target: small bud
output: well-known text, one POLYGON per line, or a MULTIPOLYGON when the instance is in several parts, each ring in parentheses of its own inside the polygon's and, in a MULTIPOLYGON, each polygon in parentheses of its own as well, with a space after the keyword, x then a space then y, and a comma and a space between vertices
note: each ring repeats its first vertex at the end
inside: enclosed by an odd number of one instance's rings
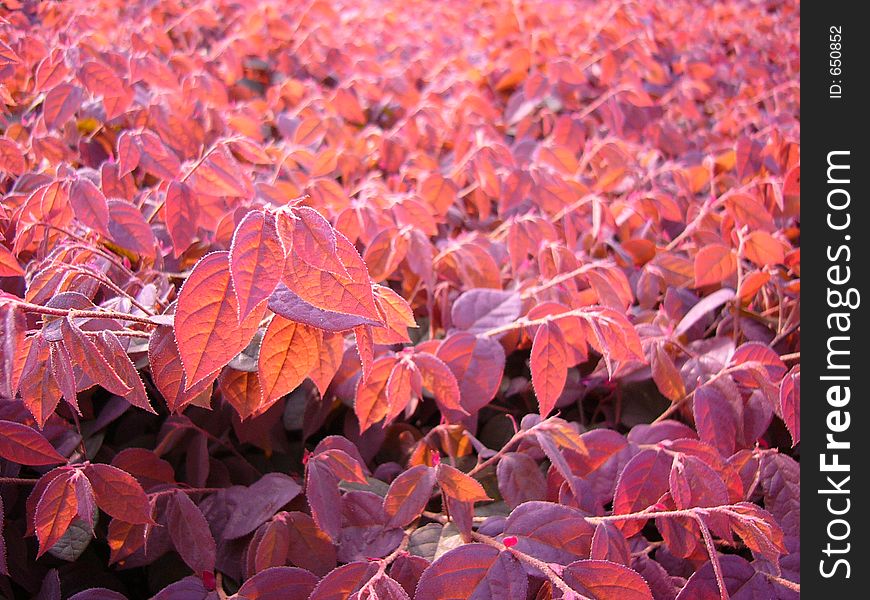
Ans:
POLYGON ((214 591, 216 588, 216 579, 214 573, 207 571, 203 571, 201 574, 201 578, 203 582, 204 587, 209 591, 214 591))
POLYGON ((503 539, 502 542, 505 547, 510 548, 516 545, 519 539, 515 536, 508 536, 503 539))

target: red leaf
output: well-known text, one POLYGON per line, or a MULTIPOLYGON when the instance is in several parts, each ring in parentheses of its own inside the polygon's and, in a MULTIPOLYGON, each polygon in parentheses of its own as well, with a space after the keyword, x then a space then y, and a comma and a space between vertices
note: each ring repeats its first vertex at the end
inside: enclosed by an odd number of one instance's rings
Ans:
POLYGON ((488 404, 495 396, 501 384, 505 363, 505 353, 501 344, 491 338, 478 336, 465 332, 457 332, 450 335, 440 343, 435 355, 448 366, 456 378, 459 386, 462 407, 470 414, 474 414, 488 404))
POLYGON ((289 529, 284 519, 275 518, 258 528, 247 547, 246 565, 248 573, 256 573, 268 568, 286 565, 290 541, 289 536, 289 529))
POLYGON ((110 554, 109 565, 113 564, 123 560, 132 555, 144 547, 147 535, 145 525, 135 525, 119 520, 112 520, 108 527, 107 540, 110 550, 110 554))
POLYGON ((337 509, 342 501, 338 486, 339 480, 333 473, 329 466, 322 462, 309 460, 306 466, 305 494, 315 523, 331 540, 337 540, 340 532, 341 525, 340 514, 337 509))
POLYGON ((434 209, 437 214, 444 215, 457 199, 458 195, 458 190, 453 182, 437 174, 431 174, 419 185, 421 197, 434 209))
POLYGON ((245 495, 248 500, 235 506, 222 530, 223 539, 235 539, 250 533, 273 516, 276 512, 295 498, 301 493, 302 487, 289 476, 279 473, 268 473, 247 488, 245 495))
POLYGON ((520 295, 515 292, 482 288, 468 290, 459 296, 454 303, 451 310, 451 317, 454 327, 474 333, 482 333, 488 330, 515 322, 518 318, 522 309, 520 295))
POLYGON ((782 380, 780 387, 780 392, 779 397, 781 414, 792 438, 793 447, 799 443, 800 439, 800 365, 795 365, 782 380))
POLYGON ((631 551, 625 538, 619 529, 614 525, 605 521, 600 523, 596 526, 595 533, 593 537, 590 553, 590 558, 596 560, 605 560, 623 565, 630 566, 632 561, 631 551))
POLYGON ((268 304, 269 309, 287 319, 315 327, 329 332, 343 332, 364 325, 379 325, 378 322, 365 317, 327 310, 314 306, 301 298, 282 283, 279 283, 270 298, 268 304))
POLYGON ((133 93, 124 80, 117 76, 111 69, 97 62, 91 61, 84 64, 80 70, 79 78, 91 94, 102 96, 106 114, 107 121, 123 114, 129 107, 133 99, 133 93))
MULTIPOLYGON (((624 468, 619 478, 614 495, 613 508, 613 513, 618 515, 639 512, 656 504, 658 500, 669 488, 669 478, 672 462, 671 457, 664 452, 655 450, 642 450, 629 461, 624 468)), ((625 521, 618 524, 624 535, 628 538, 643 529, 644 521, 625 521)))
POLYGON ((215 565, 216 545, 211 533, 207 522, 201 511, 183 491, 175 491, 170 495, 166 511, 166 525, 174 547, 184 561, 195 573, 210 572, 214 571, 215 565))
POLYGON ((419 579, 415 600, 442 600, 448 598, 473 598, 481 600, 498 600, 506 598, 525 598, 527 594, 528 580, 522 566, 516 558, 508 552, 501 552, 497 549, 487 545, 476 543, 460 546, 446 553, 430 565, 419 579))
POLYGON ((100 349, 100 353, 107 359, 110 367, 126 385, 132 388, 123 397, 132 405, 152 413, 157 413, 149 402, 143 382, 129 356, 116 335, 113 331, 103 330, 97 335, 95 342, 100 349))
POLYGON ((236 292, 239 308, 239 320, 242 321, 265 300, 271 295, 281 278, 284 262, 284 254, 275 224, 274 214, 265 214, 261 211, 250 211, 241 221, 235 231, 230 250, 229 259, 233 285, 236 292))
POLYGON ((135 477, 143 488, 147 489, 155 485, 175 482, 175 475, 174 470, 170 463, 158 457, 153 451, 142 448, 127 448, 117 453, 112 460, 112 465, 126 472, 135 477))
POLYGON ((717 284, 727 279, 737 271, 737 259, 733 251, 725 245, 713 243, 705 246, 696 254, 694 265, 695 287, 717 284))
MULTIPOLYGON (((144 131, 134 136, 133 141, 136 145, 139 157, 137 163, 139 168, 159 179, 172 180, 179 175, 181 166, 176 154, 165 145, 157 135, 149 131, 144 131)), ((121 175, 130 172, 121 167, 121 175)))
POLYGON ((309 465, 313 463, 326 465, 337 479, 366 485, 368 482, 364 473, 361 465, 357 459, 342 450, 335 448, 331 448, 317 453, 309 460, 309 465))
POLYGON ((533 501, 524 503, 513 510, 505 523, 504 534, 518 537, 516 549, 529 554, 543 561, 565 564, 589 555, 595 529, 586 520, 579 510, 554 503, 533 501))
POLYGON ((693 396, 693 411, 696 429, 701 440, 715 447, 725 456, 730 456, 734 453, 738 433, 741 428, 736 409, 724 394, 714 384, 706 384, 696 389, 693 396))
POLYGON ((7 398, 13 398, 17 389, 23 366, 28 357, 30 340, 25 337, 27 325, 24 313, 12 304, 0 304, 0 397, 7 398))
POLYGON ((17 423, 5 420, 0 420, 0 456, 6 460, 23 465, 37 466, 62 463, 66 463, 66 458, 60 455, 48 441, 39 433, 30 427, 17 423))
POLYGON ((26 163, 24 155, 18 145, 13 141, 4 137, 0 137, 0 170, 13 175, 18 176, 22 175, 25 171, 26 167, 26 163))
POLYGON ((316 339, 318 347, 316 354, 318 360, 307 376, 314 382, 322 396, 326 395, 326 390, 339 368, 344 350, 344 338, 338 334, 317 331, 316 339))
POLYGON ((336 549, 329 537, 317 526, 312 517, 307 514, 293 511, 285 514, 289 536, 288 561, 292 564, 311 571, 321 577, 336 566, 336 549))
POLYGON ((785 259, 785 251, 784 244, 765 231, 753 231, 747 236, 744 246, 744 253, 747 259, 761 267, 779 264, 783 263, 785 259))
POLYGON ((93 488, 98 506, 112 517, 133 524, 146 524, 153 523, 149 501, 140 484, 129 474, 116 467, 103 464, 89 464, 83 470, 93 488))
POLYGON ((360 361, 362 369, 362 379, 367 380, 372 372, 374 360, 374 342, 371 327, 366 325, 360 325, 354 328, 354 335, 356 343, 356 348, 360 361))
MULTIPOLYGON (((737 600, 746 599, 776 598, 777 596, 772 585, 764 573, 755 570, 750 563, 743 558, 735 555, 720 555, 719 560, 726 588, 730 598, 737 600)), ((693 574, 677 596, 675 600, 718 600, 722 598, 712 564, 708 561, 693 574)))
POLYGON ((674 458, 669 478, 669 484, 671 495, 677 508, 682 509, 694 507, 706 507, 719 506, 728 503, 728 491, 720 475, 709 466, 696 457, 679 454, 674 458))
POLYGON ((75 481, 77 472, 73 470, 65 470, 50 481, 42 492, 36 507, 34 517, 35 530, 39 543, 38 557, 50 549, 64 534, 78 513, 78 504, 75 481))
POLYGON ((294 390, 317 365, 319 348, 317 332, 306 325, 288 320, 279 315, 275 315, 267 328, 260 347, 258 363, 258 371, 262 392, 262 399, 264 406, 269 406, 280 397, 294 390))
POLYGON ((659 390, 664 396, 673 402, 680 400, 686 395, 686 390, 684 382, 679 371, 674 364, 673 360, 664 348, 664 344, 660 343, 650 345, 650 362, 653 378, 659 390))
POLYGON ((0 245, 0 277, 14 277, 24 275, 24 270, 10 251, 4 246, 0 245))
POLYGON ((118 176, 119 178, 130 173, 138 167, 141 157, 141 152, 137 135, 129 131, 124 131, 118 138, 118 148, 117 152, 118 158, 118 176))
MULTIPOLYGON (((767 346, 758 342, 747 342, 736 349, 729 362, 729 366, 737 366, 748 363, 751 368, 756 363, 765 369, 770 383, 779 382, 786 373, 787 369, 777 353, 767 346)), ((733 376, 738 383, 752 387, 757 387, 754 377, 746 373, 736 372, 733 376)))
POLYGON ((239 324, 236 298, 227 262, 228 252, 214 252, 205 256, 198 262, 180 290, 174 321, 175 338, 187 380, 185 387, 189 389, 223 367, 248 345, 259 325, 261 310, 253 311, 239 324))
POLYGON ((569 564, 561 575, 571 588, 581 594, 597 600, 653 600, 653 596, 644 578, 637 572, 625 566, 602 560, 582 560, 569 564))
POLYGON ((393 421, 401 412, 407 408, 412 398, 418 398, 422 392, 422 381, 420 373, 416 366, 408 358, 397 361, 391 371, 385 390, 386 399, 389 409, 386 419, 388 423, 393 421), (416 387, 412 381, 416 381, 416 387))
POLYGON ((22 401, 34 417, 37 423, 42 427, 53 413, 60 399, 61 393, 49 366, 49 343, 40 335, 32 339, 27 357, 21 374, 19 387, 22 401))
POLYGON ((190 188, 184 183, 172 181, 167 189, 164 204, 164 217, 167 229, 173 245, 173 256, 177 258, 192 244, 196 237, 200 213, 200 206, 190 188))
POLYGON ((71 318, 65 317, 61 325, 64 347, 69 351, 70 357, 84 372, 93 382, 118 395, 125 396, 132 391, 132 387, 125 383, 104 356, 94 341, 87 336, 71 318))
POLYGON ((370 562, 353 562, 334 569, 321 580, 310 595, 308 600, 347 600, 373 577, 378 573, 378 564, 370 562))
POLYGON ((386 327, 373 327, 373 343, 386 345, 411 342, 408 332, 408 328, 414 328, 418 327, 413 315, 413 311, 406 301, 391 289, 380 285, 373 286, 375 301, 382 311, 385 318, 386 327))
POLYGON ((101 190, 92 182, 85 178, 80 178, 72 183, 70 190, 70 203, 77 219, 90 228, 108 237, 109 233, 109 211, 106 199, 101 190))
POLYGON ((218 144, 195 169, 190 177, 191 185, 198 193, 214 196, 241 197, 250 197, 253 192, 253 187, 238 162, 232 157, 223 144, 218 144))
POLYGON ((567 378, 567 349, 565 340, 559 327, 554 322, 548 322, 539 327, 533 341, 530 361, 532 381, 538 401, 540 416, 545 417, 551 413, 564 388, 567 378))
POLYGON ((157 388, 163 396, 170 411, 178 412, 202 394, 211 395, 211 388, 218 371, 205 378, 199 383, 188 388, 187 380, 176 344, 173 328, 166 326, 160 326, 155 328, 150 337, 148 350, 149 360, 149 367, 152 377, 157 388))
POLYGON ((318 582, 318 578, 311 572, 300 568, 277 566, 261 571, 245 582, 238 590, 238 596, 247 600, 307 600, 318 582))
POLYGON ((59 129, 68 122, 79 109, 84 97, 84 91, 79 87, 69 83, 63 83, 56 86, 47 93, 43 102, 43 118, 48 129, 59 129))
POLYGON ((392 482, 384 499, 383 504, 384 511, 389 518, 388 525, 405 526, 418 517, 425 508, 430 498, 436 479, 435 470, 425 465, 418 465, 402 473, 392 482))
POLYGON ((335 231, 329 222, 318 212, 312 208, 304 206, 293 208, 294 224, 292 236, 292 248, 294 254, 314 268, 336 274, 350 277, 349 273, 337 256, 336 239, 335 231))
POLYGON ((460 403, 460 393, 458 384, 454 375, 443 361, 435 356, 426 352, 418 352, 411 356, 421 375, 423 386, 431 391, 442 413, 450 411, 455 411, 464 415, 468 414, 460 403))
POLYGON ((784 532, 770 513, 749 502, 741 502, 726 511, 733 530, 756 555, 762 556, 775 564, 781 555, 789 554, 784 542, 784 532))
POLYGON ((151 228, 144 218, 141 212, 133 205, 125 201, 112 199, 107 202, 110 217, 108 227, 111 239, 120 246, 137 254, 155 260, 157 252, 157 241, 151 228))
POLYGON ((536 461, 526 454, 517 452, 508 452, 500 459, 497 468, 498 488, 508 506, 514 508, 527 501, 544 500, 547 482, 536 461))

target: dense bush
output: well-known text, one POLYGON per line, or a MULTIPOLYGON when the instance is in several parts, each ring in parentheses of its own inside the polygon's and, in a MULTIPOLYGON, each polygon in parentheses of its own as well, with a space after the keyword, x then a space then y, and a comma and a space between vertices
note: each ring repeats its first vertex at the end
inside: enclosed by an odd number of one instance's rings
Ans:
POLYGON ((0 469, 0 596, 93 599, 274 598, 704 600, 798 597, 800 328, 798 6, 789 2, 734 0, 724 2, 418 1, 72 2, 5 2, 0 11, 0 469))

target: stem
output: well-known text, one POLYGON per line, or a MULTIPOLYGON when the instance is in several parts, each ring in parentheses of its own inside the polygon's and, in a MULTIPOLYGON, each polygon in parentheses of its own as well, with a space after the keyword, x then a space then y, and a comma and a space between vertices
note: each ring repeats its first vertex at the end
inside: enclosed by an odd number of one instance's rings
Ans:
MULTIPOLYGON (((195 171, 216 149, 218 144, 216 143, 207 150, 200 159, 198 159, 186 174, 180 179, 180 183, 185 183, 188 179, 195 171)), ((147 223, 151 224, 165 204, 165 193, 163 197, 157 204, 153 211, 146 220, 147 223)))
POLYGON ((721 566, 715 546, 708 528, 701 515, 697 512, 693 512, 693 518, 698 524, 701 530, 714 572, 720 592, 720 600, 731 600, 724 581, 724 578, 721 566))
POLYGON ((125 297, 130 300, 131 304, 138 308, 147 315, 151 316, 155 315, 152 311, 137 301, 132 295, 125 291, 107 277, 99 273, 74 265, 70 265, 68 270, 74 272, 91 277, 107 287, 116 293, 125 297))
POLYGON ((149 493, 150 498, 173 493, 179 491, 187 494, 210 493, 216 493, 226 488, 210 488, 206 487, 200 488, 191 488, 175 487, 177 488, 172 488, 149 493))
POLYGON ((592 600, 592 599, 579 593, 575 590, 556 573, 547 563, 514 548, 509 548, 500 542, 488 536, 476 532, 472 532, 472 539, 497 549, 502 552, 508 552, 520 561, 540 571, 559 589, 568 597, 575 597, 581 600, 592 600))
POLYGON ((0 485, 4 484, 23 485, 35 485, 38 481, 38 479, 31 479, 11 477, 0 477, 0 485))
POLYGON ((587 263, 571 271, 557 275, 548 281, 538 286, 526 290, 520 297, 526 299, 533 297, 536 294, 549 288, 569 280, 590 270, 597 267, 605 267, 609 266, 609 261, 598 263, 587 263))
POLYGON ((478 473, 496 461, 506 454, 514 444, 522 440, 529 432, 528 430, 524 430, 516 432, 501 449, 495 454, 481 463, 480 463, 468 472, 469 477, 478 473))
POLYGON ((65 317, 74 313, 75 317, 80 318, 107 318, 128 321, 152 326, 156 325, 149 318, 132 315, 115 311, 99 310, 88 310, 68 309, 52 308, 16 299, 11 301, 26 311, 34 313, 59 317, 65 317))
MULTIPOLYGON (((683 398, 672 404, 660 415, 652 422, 654 424, 666 419, 679 410, 687 401, 693 397, 695 390, 690 391, 683 398)), ((726 368, 711 377, 703 384, 699 384, 696 388, 710 383, 715 381, 719 378, 732 372, 732 369, 726 368)))
POLYGON ((551 321, 573 316, 585 318, 587 312, 589 307, 582 307, 580 308, 531 320, 523 317, 512 323, 484 331, 481 335, 486 336, 492 336, 497 335, 525 327, 532 327, 545 324, 551 321))
POLYGON ((788 580, 768 573, 763 573, 767 578, 773 582, 777 583, 788 589, 796 592, 800 595, 800 584, 788 580))

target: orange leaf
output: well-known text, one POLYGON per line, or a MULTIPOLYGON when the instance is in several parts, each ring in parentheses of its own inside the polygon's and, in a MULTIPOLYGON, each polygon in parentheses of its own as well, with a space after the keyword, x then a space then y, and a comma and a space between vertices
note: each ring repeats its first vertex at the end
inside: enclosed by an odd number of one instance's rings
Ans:
POLYGON ((390 410, 386 395, 386 387, 393 368, 397 361, 395 357, 387 356, 374 361, 370 375, 365 380, 361 379, 358 385, 354 405, 354 410, 359 422, 360 432, 363 432, 372 425, 384 419, 390 410))
POLYGON ((380 323, 384 322, 375 304, 369 275, 365 265, 353 245, 340 232, 336 232, 336 251, 349 276, 318 269, 291 254, 285 264, 284 281, 288 288, 308 303, 316 307, 335 312, 360 316, 380 323))
POLYGON ((292 238, 293 253, 309 265, 320 270, 348 277, 351 276, 337 255, 335 231, 327 220, 317 211, 309 207, 303 206, 294 209, 293 213, 295 217, 292 238))
POLYGON ((228 263, 228 252, 209 253, 199 261, 180 290, 174 321, 175 336, 180 357, 187 380, 184 390, 189 389, 224 366, 248 345, 259 325, 262 309, 253 311, 239 325, 236 296, 232 284, 228 263))
POLYGON ((382 310, 385 318, 386 328, 372 328, 374 343, 386 345, 398 343, 407 343, 411 341, 407 331, 409 327, 414 328, 418 327, 413 315, 413 311, 406 301, 393 290, 381 285, 373 286, 375 301, 382 310))
POLYGON ((695 287, 700 287, 719 283, 731 276, 737 270, 737 260, 732 250, 723 244, 712 244, 702 248, 695 257, 694 265, 695 287))
POLYGON ((250 197, 253 193, 253 187, 239 164, 230 154, 224 145, 220 144, 213 149, 208 155, 196 168, 190 178, 191 185, 198 193, 215 196, 240 197, 250 197))
POLYGON ((652 371, 653 379, 657 386, 664 396, 673 402, 678 401, 686 395, 686 389, 681 375, 670 356, 665 350, 663 344, 657 343, 652 345, 651 350, 650 362, 652 371))
POLYGON ((548 322, 538 328, 533 341, 530 362, 533 386, 539 403, 539 412, 542 417, 548 416, 553 409, 564 388, 567 378, 567 346, 563 335, 557 324, 553 322, 548 322))
POLYGON ((445 463, 440 463, 436 468, 436 479, 438 484, 445 494, 461 501, 470 502, 485 501, 490 500, 484 489, 480 483, 472 477, 445 463))
POLYGON ((783 263, 785 259, 784 244, 765 231, 753 231, 746 239, 744 246, 744 253, 745 257, 757 265, 761 267, 783 263))
POLYGON ((257 373, 227 368, 222 371, 218 381, 219 389, 223 398, 232 406, 243 420, 256 413, 260 410, 262 403, 262 394, 260 382, 257 373))
POLYGON ((262 409, 269 406, 278 398, 294 390, 317 364, 319 352, 318 336, 316 330, 306 325, 285 319, 279 315, 275 315, 266 330, 259 352, 258 369, 262 394, 262 409))
POLYGON ((240 222, 235 232, 229 254, 229 260, 233 286, 238 300, 239 320, 244 320, 259 304, 270 296, 280 280, 284 263, 284 252, 279 239, 274 216, 260 211, 250 211, 240 222))
POLYGON ((67 83, 61 83, 47 93, 43 102, 43 118, 48 129, 52 129, 61 128, 67 121, 71 119, 76 112, 80 107, 84 96, 84 92, 80 87, 67 83))
POLYGON ((341 363, 344 351, 344 337, 338 334, 315 330, 317 346, 315 366, 309 372, 308 376, 315 384, 320 392, 321 396, 325 395, 327 388, 338 370, 341 363))
POLYGON ((413 360, 420 372, 423 386, 431 391, 442 413, 449 411, 457 411, 463 415, 469 414, 462 406, 460 402, 460 392, 458 383, 453 373, 445 363, 434 355, 426 352, 418 352, 413 355, 413 360))
POLYGON ((0 245, 0 277, 11 277, 24 275, 24 270, 9 250, 4 246, 0 245))
POLYGON ((37 504, 34 516, 35 530, 39 543, 37 558, 50 549, 65 533, 76 516, 78 511, 78 503, 75 482, 75 477, 78 472, 70 470, 51 480, 44 490, 37 504))
POLYGON ((201 394, 206 394, 210 397, 212 384, 217 375, 217 371, 194 386, 187 386, 187 380, 181 362, 172 328, 167 326, 160 326, 153 331, 150 338, 148 351, 149 359, 149 369, 155 384, 165 400, 170 412, 178 412, 191 403, 201 394))

